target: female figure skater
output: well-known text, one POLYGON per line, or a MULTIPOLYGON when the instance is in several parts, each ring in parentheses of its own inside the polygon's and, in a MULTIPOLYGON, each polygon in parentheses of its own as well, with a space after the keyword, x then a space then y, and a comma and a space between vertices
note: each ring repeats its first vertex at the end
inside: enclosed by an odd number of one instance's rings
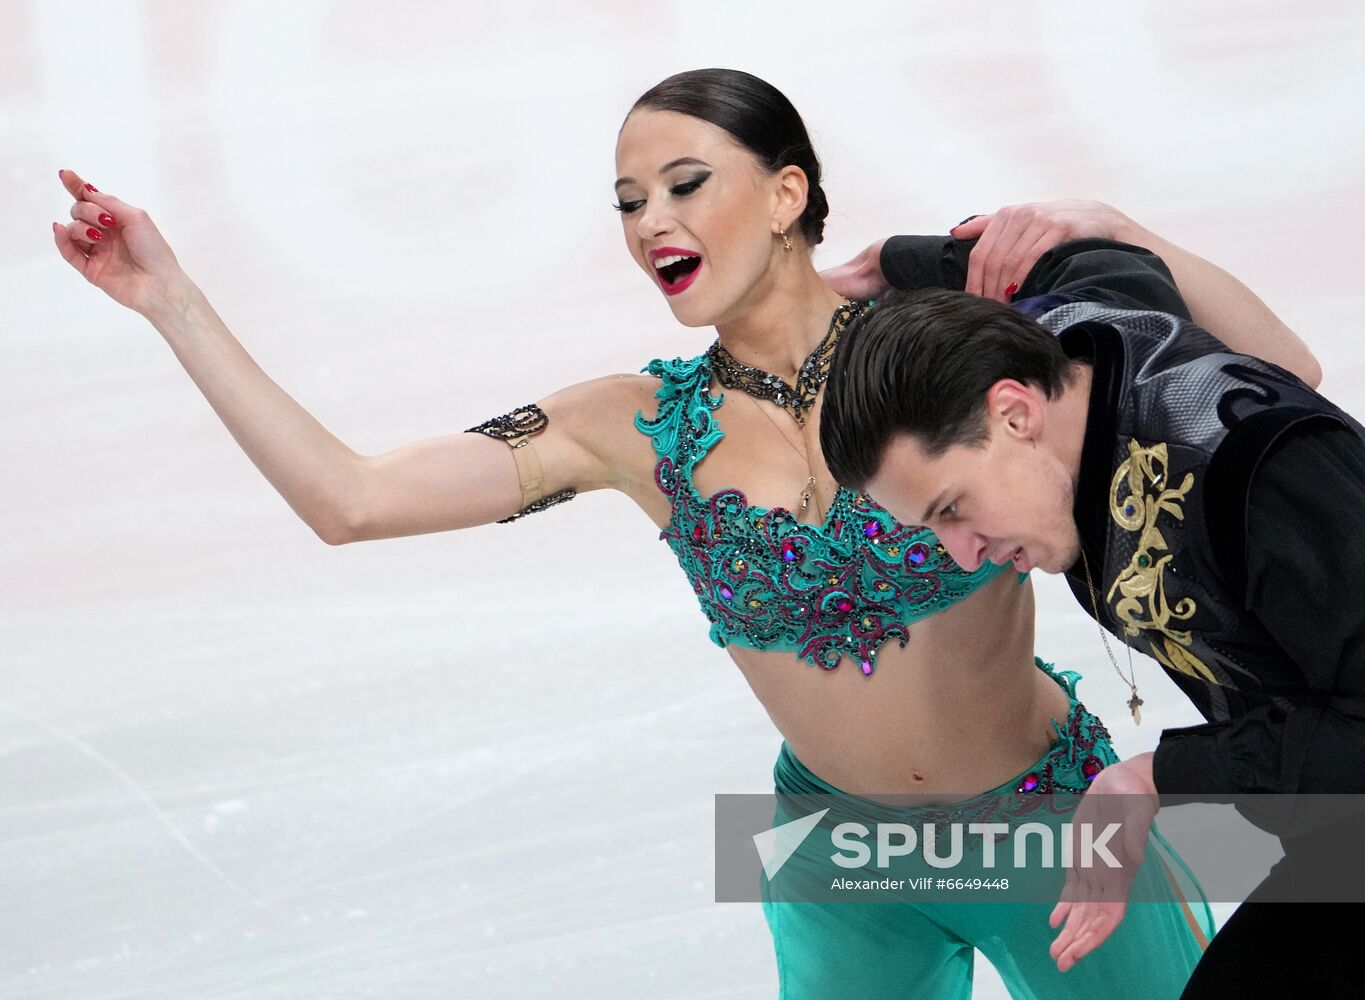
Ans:
MULTIPOLYGON (((53 226, 60 253, 86 279, 154 324, 246 453, 304 521, 329 545, 434 532, 516 518, 592 489, 615 488, 635 501, 674 550, 710 622, 712 638, 727 649, 785 739, 774 771, 778 792, 1031 794, 1084 786, 1098 768, 1116 760, 1103 727, 1074 697, 1074 674, 1055 674, 1033 656, 1033 597, 1027 582, 995 565, 963 573, 927 531, 895 523, 873 500, 834 484, 817 447, 821 389, 839 334, 861 307, 823 281, 810 260, 827 212, 817 160, 799 114, 775 88, 741 71, 703 70, 671 76, 637 100, 618 134, 616 188, 626 248, 685 327, 716 327, 717 342, 696 358, 651 361, 645 374, 611 375, 572 386, 470 429, 375 455, 359 455, 333 436, 258 368, 186 275, 147 214, 63 171, 74 223, 53 226)), ((766 903, 785 997, 970 995, 974 945, 996 965, 1015 997, 1110 996, 1177 997, 1201 951, 1198 934, 1176 903, 1135 907, 1106 945, 1064 976, 1050 958, 1049 902, 927 907, 912 904, 766 903)), ((1075 234, 1127 236, 1124 217, 1103 208, 1064 206, 1054 213, 1012 212, 973 224, 986 230, 971 280, 997 296, 1048 247, 1075 234)), ((1265 310, 1257 325, 1217 323, 1217 312, 1260 307, 1250 292, 1211 266, 1140 231, 1135 237, 1169 259, 1199 319, 1240 347, 1304 372, 1315 364, 1300 343, 1265 310)), ((880 255, 875 247, 841 271, 848 288, 880 284, 880 255)))

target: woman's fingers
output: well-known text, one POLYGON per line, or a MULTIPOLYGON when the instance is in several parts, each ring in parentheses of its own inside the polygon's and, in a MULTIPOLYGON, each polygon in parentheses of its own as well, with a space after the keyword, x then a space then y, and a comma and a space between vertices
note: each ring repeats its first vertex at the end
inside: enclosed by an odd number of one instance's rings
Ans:
POLYGON ((58 222, 53 222, 54 239, 59 250, 64 259, 84 277, 88 264, 88 258, 73 242, 66 226, 58 222))
POLYGON ((116 219, 116 224, 126 222, 141 211, 137 208, 124 202, 112 195, 102 192, 84 180, 73 171, 64 169, 58 172, 63 185, 77 203, 87 203, 95 208, 95 219, 86 221, 97 221, 98 214, 102 212, 116 219))
MULTIPOLYGON (((968 270, 964 290, 971 294, 986 296, 991 294, 988 282, 997 268, 996 255, 1001 244, 1008 246, 1012 229, 1017 223, 1017 216, 1007 208, 990 216, 990 220, 980 232, 977 241, 968 258, 968 270)), ((962 229, 969 230, 970 223, 962 229)), ((977 218, 972 223, 981 221, 977 218)))
POLYGON ((977 238, 977 243, 970 253, 968 260, 968 270, 964 290, 970 294, 983 295, 985 264, 992 252, 995 243, 1001 231, 1007 223, 1003 221, 997 216, 991 216, 991 220, 977 238))
POLYGON ((105 239, 105 234, 98 228, 80 219, 65 226, 66 232, 75 245, 88 255, 98 243, 105 239))
POLYGON ((1027 268, 1021 269, 1021 265, 1048 223, 1030 206, 1008 206, 989 216, 979 217, 952 230, 952 234, 959 239, 977 237, 977 243, 970 254, 965 288, 967 292, 1007 302, 1027 273, 1027 268))
POLYGON ((67 169, 58 170, 59 178, 68 192, 75 200, 94 200, 101 194, 95 186, 86 181, 74 171, 67 169))
POLYGON ((87 254, 94 245, 107 239, 117 222, 114 216, 97 205, 90 202, 78 201, 71 206, 70 213, 74 221, 68 228, 69 235, 87 254))
POLYGON ((99 207, 101 202, 108 201, 109 195, 104 194, 95 186, 74 171, 57 171, 57 176, 61 181, 61 187, 66 188, 67 194, 72 196, 76 202, 88 202, 99 207))
POLYGON ((984 256, 978 253, 984 243, 988 245, 985 252, 989 252, 989 245, 993 237, 993 225, 996 219, 993 214, 977 216, 951 229, 950 233, 955 239, 962 240, 978 239, 977 246, 973 248, 968 260, 968 270, 964 290, 973 294, 980 294, 982 269, 980 263, 984 256))
POLYGON ((98 190, 73 171, 68 169, 58 170, 58 175, 68 193, 76 200, 85 200, 92 195, 99 194, 98 190))
POLYGON ((990 252, 983 261, 982 288, 980 294, 999 301, 1005 300, 1004 291, 1009 281, 1002 276, 1014 268, 1021 252, 1018 246, 1034 223, 1032 215, 1024 208, 1004 209, 997 214, 1001 227, 990 252))
POLYGON ((72 204, 70 211, 72 219, 82 221, 105 230, 111 229, 118 223, 114 215, 92 202, 78 201, 72 204))
POLYGON ((949 232, 956 240, 968 240, 980 236, 985 230, 993 218, 992 214, 978 215, 951 228, 949 232))
POLYGON ((1011 279, 1017 287, 1022 286, 1026 278, 1043 254, 1066 239, 1066 234, 1056 227, 1047 227, 1042 229, 1032 244, 1022 255, 1011 279))
POLYGON ((1114 211, 1103 203, 1074 201, 1050 202, 1007 206, 990 215, 977 217, 950 230, 954 238, 979 240, 970 257, 966 287, 968 292, 1007 302, 1023 283, 1041 255, 1060 242, 1090 236, 1112 236, 1114 211))

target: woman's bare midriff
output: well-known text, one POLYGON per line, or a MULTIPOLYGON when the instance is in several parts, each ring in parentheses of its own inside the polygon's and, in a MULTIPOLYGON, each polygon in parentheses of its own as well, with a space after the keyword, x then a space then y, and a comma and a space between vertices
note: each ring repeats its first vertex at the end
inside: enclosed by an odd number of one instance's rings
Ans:
POLYGON ((1069 709, 1068 695, 1033 661, 1034 607, 1031 585, 1008 571, 966 599, 940 613, 912 624, 906 648, 890 642, 879 651, 875 673, 866 677, 851 660, 830 671, 809 664, 787 653, 729 646, 730 653, 797 758, 823 780, 847 792, 870 796, 914 793, 955 799, 995 788, 1031 767, 1056 741, 1052 720, 1064 723, 1069 709))
MULTIPOLYGON (((904 649, 893 640, 880 648, 871 677, 847 658, 834 670, 821 669, 785 651, 760 651, 732 644, 727 649, 795 755, 821 779, 847 792, 871 796, 915 794, 959 798, 993 789, 1031 767, 1056 742, 1052 721, 1064 722, 1070 706, 1064 690, 1034 664, 1034 603, 1031 585, 1008 569, 965 600, 908 626, 910 638, 904 649)), ((753 399, 732 392, 718 411, 727 437, 694 469, 696 487, 707 494, 726 485, 744 488, 751 503, 764 506, 793 503, 806 475, 805 449, 821 485, 820 501, 801 518, 818 522, 836 488, 817 449, 820 399, 800 435, 806 441, 783 443, 777 427, 753 399)), ((616 446, 617 460, 631 472, 626 489, 661 529, 670 521, 670 507, 653 480, 655 455, 642 434, 616 446)), ((627 402, 649 414, 656 381, 635 381, 627 402)))

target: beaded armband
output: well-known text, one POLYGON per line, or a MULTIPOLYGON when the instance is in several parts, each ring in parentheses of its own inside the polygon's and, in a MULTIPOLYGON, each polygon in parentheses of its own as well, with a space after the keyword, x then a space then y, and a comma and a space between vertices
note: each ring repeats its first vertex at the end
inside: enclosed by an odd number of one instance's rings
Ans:
POLYGON ((547 497, 543 497, 543 476, 539 461, 532 446, 531 437, 541 432, 548 424, 548 417, 538 405, 532 403, 469 428, 466 432, 479 433, 504 440, 510 446, 518 470, 523 508, 519 512, 496 523, 508 523, 572 499, 577 493, 572 487, 561 490, 547 497))

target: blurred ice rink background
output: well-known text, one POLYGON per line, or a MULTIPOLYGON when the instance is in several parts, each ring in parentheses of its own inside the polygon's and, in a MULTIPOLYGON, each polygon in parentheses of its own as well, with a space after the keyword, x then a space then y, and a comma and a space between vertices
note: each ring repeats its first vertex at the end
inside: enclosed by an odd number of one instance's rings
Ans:
MULTIPOLYGON (((832 212, 818 262, 828 267, 889 232, 939 232, 969 213, 1042 197, 1098 197, 1241 276, 1316 349, 1330 397, 1365 416, 1361 350, 1365 9, 1350 0, 1155 3, 500 3, 112 0, 98 4, 0 0, 0 506, 0 997, 142 998, 427 997, 774 997, 777 973, 760 907, 712 903, 713 794, 768 790, 778 735, 729 660, 711 645, 689 588, 647 519, 620 496, 597 493, 515 525, 333 548, 320 543, 248 462, 151 326, 84 283, 56 254, 49 223, 68 218, 61 166, 150 212, 228 325, 265 370, 343 441, 366 454, 458 430, 574 381, 704 349, 712 334, 680 327, 625 254, 612 203, 614 134, 634 97, 670 72, 713 64, 748 69, 782 88, 805 116, 825 165, 832 212)), ((1038 576, 1040 654, 1085 673, 1080 695, 1108 721, 1125 755, 1152 748, 1161 728, 1198 719, 1149 659, 1137 664, 1147 722, 1135 729, 1094 627, 1055 580, 1038 576)), ((1005 995, 983 959, 977 996, 1005 995)))

